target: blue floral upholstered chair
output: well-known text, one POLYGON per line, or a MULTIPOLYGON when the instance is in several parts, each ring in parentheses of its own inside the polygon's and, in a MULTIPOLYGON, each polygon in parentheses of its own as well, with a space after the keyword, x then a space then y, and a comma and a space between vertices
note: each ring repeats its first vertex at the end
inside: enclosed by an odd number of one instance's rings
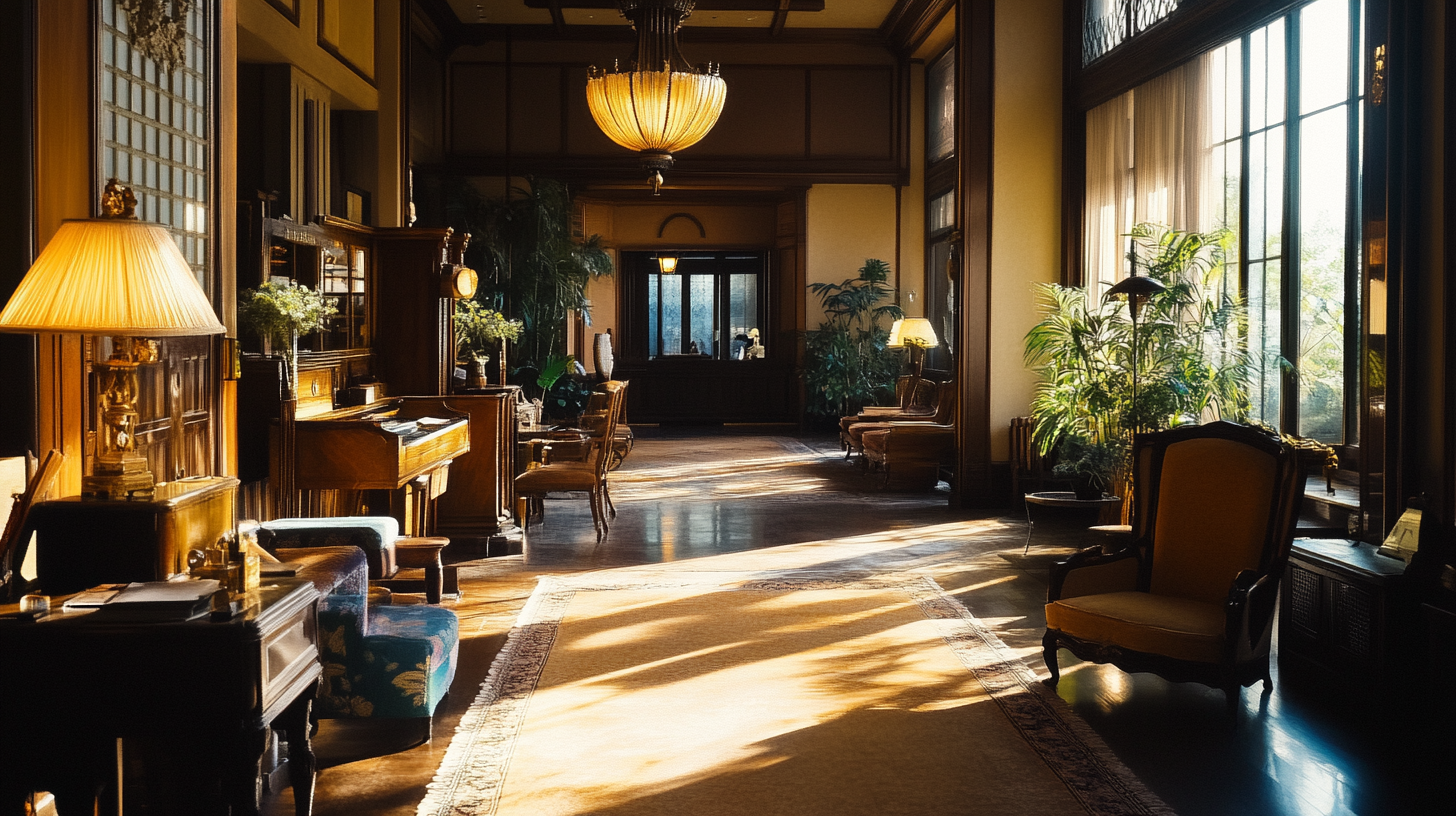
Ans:
POLYGON ((263 523, 259 542, 286 564, 296 565, 298 576, 312 579, 324 596, 319 604, 318 622, 323 673, 314 709, 319 718, 423 718, 428 741, 432 714, 448 691, 457 665, 459 626, 455 612, 433 605, 382 605, 369 603, 368 578, 377 559, 368 558, 371 551, 382 553, 397 531, 394 518, 355 517, 338 519, 289 519, 263 523))

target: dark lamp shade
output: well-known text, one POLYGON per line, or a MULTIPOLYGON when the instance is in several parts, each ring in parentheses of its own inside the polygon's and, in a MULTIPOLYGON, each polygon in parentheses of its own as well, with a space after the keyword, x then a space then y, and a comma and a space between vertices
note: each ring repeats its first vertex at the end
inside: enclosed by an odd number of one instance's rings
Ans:
POLYGON ((1120 295, 1144 299, 1160 293, 1166 290, 1165 285, 1156 279, 1151 277, 1139 275, 1132 275, 1120 281, 1106 292, 1106 296, 1110 297, 1120 295))
POLYGON ((216 334, 226 331, 173 238, 158 225, 126 218, 66 220, 31 267, 0 314, 0 331, 32 333, 50 332, 153 337, 216 334))

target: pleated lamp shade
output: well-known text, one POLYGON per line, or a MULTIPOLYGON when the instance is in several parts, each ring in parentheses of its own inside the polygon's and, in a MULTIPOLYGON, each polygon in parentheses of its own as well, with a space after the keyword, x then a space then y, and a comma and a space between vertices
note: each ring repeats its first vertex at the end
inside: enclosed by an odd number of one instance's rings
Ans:
POLYGON ((40 254, 0 314, 0 331, 35 333, 47 332, 150 337, 213 334, 226 332, 173 238, 158 225, 127 218, 66 220, 40 254))
POLYGON ((917 346, 927 348, 939 346, 940 341, 936 334, 932 323, 927 318, 905 318, 894 321, 887 344, 888 347, 917 346))

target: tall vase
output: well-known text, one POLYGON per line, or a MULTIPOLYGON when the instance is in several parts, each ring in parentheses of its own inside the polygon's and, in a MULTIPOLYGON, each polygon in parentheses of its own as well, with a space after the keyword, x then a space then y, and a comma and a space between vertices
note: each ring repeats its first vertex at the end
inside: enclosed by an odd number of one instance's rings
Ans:
POLYGON ((507 384, 507 340, 503 336, 500 340, 499 367, 499 378, 497 384, 503 386, 507 384))
POLYGON ((293 398, 297 398, 298 376, 298 364, 299 336, 297 330, 291 330, 288 344, 285 348, 285 373, 287 393, 293 398))

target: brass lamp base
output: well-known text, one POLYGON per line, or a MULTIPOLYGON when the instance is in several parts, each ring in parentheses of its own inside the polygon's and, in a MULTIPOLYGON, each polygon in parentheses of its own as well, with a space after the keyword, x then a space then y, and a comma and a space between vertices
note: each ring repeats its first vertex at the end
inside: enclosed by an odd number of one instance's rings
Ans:
POLYGON ((82 477, 82 495, 111 500, 125 500, 136 494, 152 494, 156 482, 146 460, 133 452, 130 456, 110 459, 98 459, 91 475, 82 477))

